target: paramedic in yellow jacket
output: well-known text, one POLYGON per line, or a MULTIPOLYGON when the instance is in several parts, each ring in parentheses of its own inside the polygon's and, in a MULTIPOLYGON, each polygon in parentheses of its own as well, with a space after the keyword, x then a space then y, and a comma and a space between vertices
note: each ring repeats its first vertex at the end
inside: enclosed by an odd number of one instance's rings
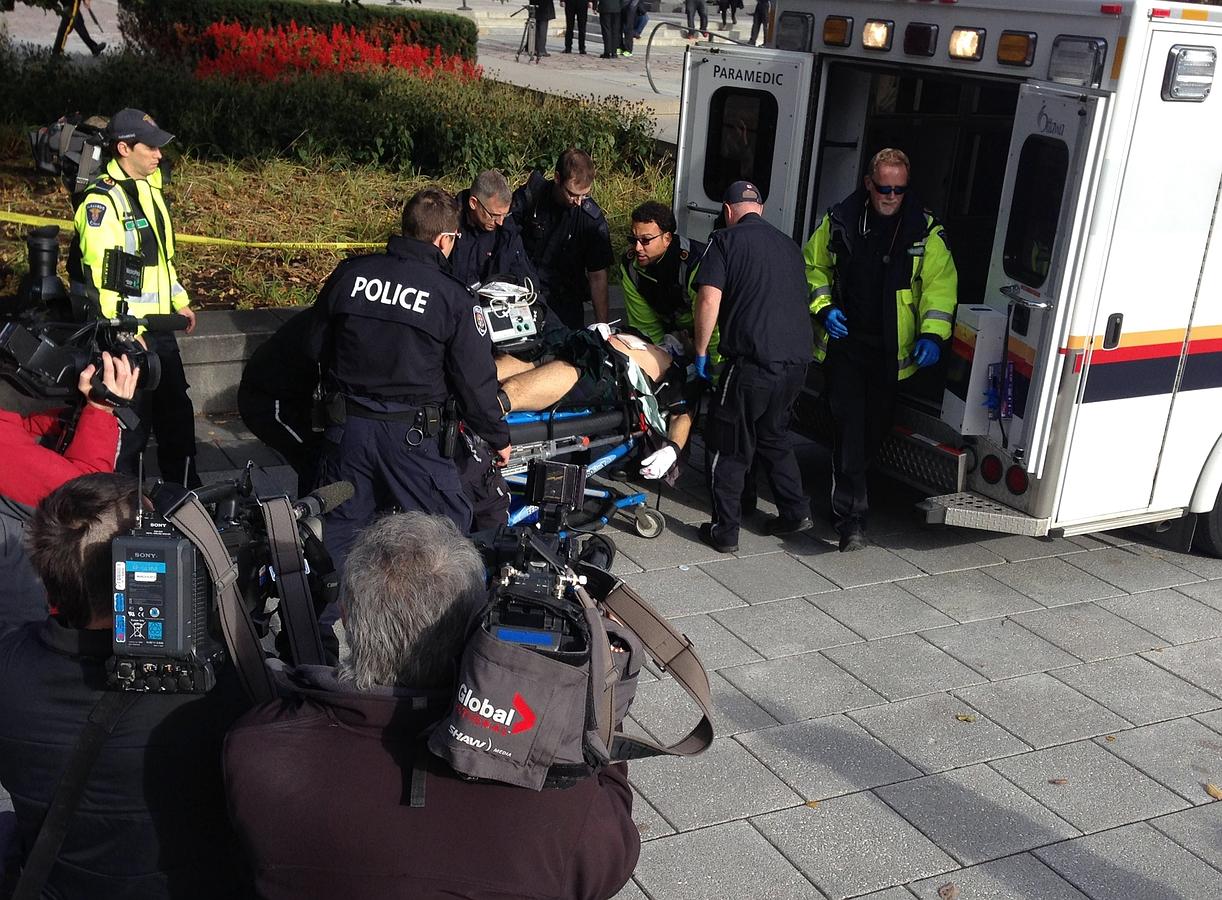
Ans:
MULTIPOLYGON (((707 244, 676 235, 676 218, 668 205, 648 200, 632 211, 629 247, 620 261, 620 276, 628 325, 655 344, 665 348, 674 355, 693 355, 693 311, 696 295, 694 280, 707 244)), ((718 336, 715 328, 709 347, 710 366, 721 361, 717 351, 718 336)))
MULTIPOLYGON (((187 334, 195 329, 195 315, 174 268, 174 234, 162 189, 161 148, 174 139, 146 114, 136 109, 123 109, 112 117, 106 131, 113 157, 102 174, 86 190, 74 218, 79 251, 79 271, 72 274, 82 282, 93 314, 106 318, 117 315, 125 302, 127 314, 137 316, 177 313, 188 319, 187 334)), ((137 456, 147 443, 150 429, 155 433, 162 479, 194 486, 200 484, 195 468, 194 412, 177 343, 172 332, 147 333, 137 336, 160 361, 160 381, 155 390, 140 391, 136 406, 141 426, 122 435, 117 470, 135 473, 137 456)))
POLYGON ((902 151, 884 148, 873 157, 863 187, 829 210, 803 250, 813 313, 817 320, 815 358, 824 360, 826 391, 834 424, 832 523, 839 533, 841 552, 863 548, 868 508, 867 469, 891 427, 898 382, 939 361, 943 343, 950 337, 957 300, 957 274, 941 225, 909 191, 910 161, 902 151))

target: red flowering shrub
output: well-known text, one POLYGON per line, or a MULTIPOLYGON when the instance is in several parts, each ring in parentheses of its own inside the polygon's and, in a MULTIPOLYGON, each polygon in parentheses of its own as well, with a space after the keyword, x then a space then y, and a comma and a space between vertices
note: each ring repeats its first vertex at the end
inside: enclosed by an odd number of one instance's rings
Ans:
POLYGON ((428 48, 406 42, 400 34, 392 34, 385 44, 355 29, 336 24, 326 33, 293 23, 273 28, 247 28, 238 23, 218 22, 208 26, 201 35, 204 50, 195 69, 198 78, 216 75, 263 81, 272 81, 302 73, 339 73, 391 67, 427 79, 442 73, 453 75, 464 81, 482 78, 482 68, 458 55, 445 55, 439 47, 428 48))

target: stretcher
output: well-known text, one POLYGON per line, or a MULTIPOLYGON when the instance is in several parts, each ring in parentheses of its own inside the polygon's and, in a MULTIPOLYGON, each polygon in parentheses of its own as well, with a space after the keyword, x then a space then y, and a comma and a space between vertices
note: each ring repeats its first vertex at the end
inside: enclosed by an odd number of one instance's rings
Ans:
POLYGON ((526 469, 532 459, 551 459, 589 450, 593 458, 586 465, 585 512, 570 516, 570 525, 585 530, 596 530, 606 525, 617 512, 631 517, 637 534, 645 538, 657 538, 665 529, 665 519, 657 509, 648 507, 649 498, 645 492, 626 492, 597 480, 597 474, 632 453, 648 427, 635 399, 629 396, 620 406, 605 408, 586 406, 567 408, 560 406, 541 412, 514 412, 507 415, 513 449, 510 461, 504 472, 505 478, 515 496, 515 506, 511 508, 509 525, 530 524, 537 521, 538 507, 522 503, 517 499, 526 482, 526 469))

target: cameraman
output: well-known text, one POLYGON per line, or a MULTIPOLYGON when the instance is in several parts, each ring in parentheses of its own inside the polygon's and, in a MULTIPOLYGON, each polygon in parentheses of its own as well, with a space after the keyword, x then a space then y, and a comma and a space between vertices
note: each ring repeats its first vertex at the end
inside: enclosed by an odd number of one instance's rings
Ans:
MULTIPOLYGON (((224 731, 240 710, 240 695, 231 677, 207 695, 134 694, 92 764, 42 896, 82 898, 209 898, 243 895, 232 832, 227 824, 221 788, 220 753, 224 731)), ((66 483, 40 503, 27 528, 30 557, 47 590, 56 614, 0 636, 0 782, 10 794, 17 815, 21 857, 29 855, 53 795, 82 732, 106 690, 106 662, 112 654, 112 538, 131 530, 139 497, 135 479, 113 473, 88 475, 66 483)))
POLYGON ((612 765, 566 789, 535 791, 489 782, 463 780, 426 749, 422 733, 448 712, 454 696, 454 676, 471 617, 487 601, 483 564, 476 550, 447 518, 413 512, 381 518, 359 534, 348 555, 341 606, 350 652, 337 669, 301 666, 290 673, 299 693, 290 699, 260 706, 241 719, 226 738, 224 767, 231 814, 255 867, 256 890, 262 898, 501 898, 607 898, 616 894, 630 876, 639 855, 639 833, 631 817, 631 794, 624 765, 612 765), (411 797, 422 793, 424 806, 411 806, 411 797))
MULTIPOLYGON (((62 455, 42 443, 56 443, 62 436, 66 410, 53 410, 26 416, 0 410, 0 457, 6 461, 0 468, 0 602, 0 631, 17 624, 40 620, 46 616, 45 592, 31 568, 22 545, 23 530, 34 505, 70 479, 89 473, 113 471, 119 444, 119 427, 113 414, 115 408, 89 399, 96 367, 91 364, 82 371, 77 385, 85 400, 70 441, 62 455)), ((134 395, 140 369, 131 367, 126 358, 102 353, 102 384, 114 395, 128 400, 134 395)))
MULTIPOLYGON (((187 335, 195 329, 196 318, 174 266, 175 237, 163 191, 162 149, 174 136, 158 127, 149 115, 131 108, 119 111, 111 119, 105 133, 113 156, 102 174, 87 187, 74 218, 78 253, 71 254, 68 267, 75 294, 82 284, 96 315, 112 319, 124 303, 132 316, 177 313, 187 319, 187 335)), ((200 483, 195 467, 194 411, 177 342, 172 332, 142 332, 137 338, 160 359, 161 377, 157 389, 143 392, 138 407, 140 427, 124 433, 117 468, 135 474, 138 456, 148 441, 150 427, 156 436, 161 478, 196 488, 200 483)))

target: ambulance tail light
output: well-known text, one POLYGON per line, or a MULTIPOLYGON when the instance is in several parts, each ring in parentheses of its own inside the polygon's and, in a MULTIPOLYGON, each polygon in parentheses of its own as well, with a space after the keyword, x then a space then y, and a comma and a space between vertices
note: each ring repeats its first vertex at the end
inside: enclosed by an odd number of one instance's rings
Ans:
POLYGON ((835 47, 846 47, 850 46, 852 38, 853 19, 849 17, 835 16, 828 16, 824 23, 823 30, 823 41, 825 45, 835 47))
POLYGON ((892 44, 892 39, 894 28, 894 22, 890 20, 868 19, 863 26, 862 39, 863 48, 881 51, 890 51, 892 44))
POLYGON ((778 18, 775 30, 774 45, 777 49, 812 53, 815 30, 815 15, 785 10, 778 18))
POLYGON ((982 59, 985 44, 986 30, 982 28, 978 28, 957 26, 952 30, 948 46, 949 57, 956 59, 975 61, 982 59))
POLYGON ((1213 47, 1175 45, 1170 49, 1162 90, 1162 99, 1168 101, 1203 102, 1209 95, 1216 68, 1217 54, 1213 47))
POLYGON ((1054 40, 1048 72, 1048 80, 1058 83, 1086 87, 1098 87, 1101 81, 1107 45, 1105 40, 1098 38, 1060 35, 1054 40))
POLYGON ((914 22, 906 26, 903 41, 903 49, 905 54, 911 55, 932 57, 936 51, 938 32, 938 25, 914 22))
POLYGON ((989 484, 996 484, 1002 479, 1004 466, 1001 461, 997 456, 987 454, 981 462, 980 467, 980 473, 982 478, 989 484))
POLYGON ((1005 479, 1006 485, 1010 492, 1016 495, 1020 495, 1026 492, 1029 486, 1028 476, 1021 466, 1014 465, 1007 470, 1005 479))
POLYGON ((997 62, 1006 65, 1030 67, 1033 63, 1036 45, 1037 35, 1029 32, 1004 31, 999 39, 997 53, 997 62))

